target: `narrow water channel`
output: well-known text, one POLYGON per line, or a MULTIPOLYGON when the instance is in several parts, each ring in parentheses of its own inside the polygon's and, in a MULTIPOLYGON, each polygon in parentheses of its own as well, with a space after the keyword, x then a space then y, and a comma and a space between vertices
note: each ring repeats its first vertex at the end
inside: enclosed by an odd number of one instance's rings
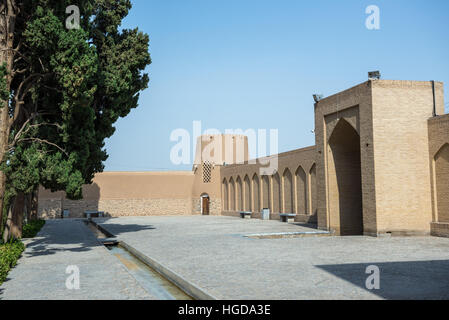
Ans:
MULTIPOLYGON (((179 288, 142 261, 119 244, 108 244, 110 243, 104 245, 124 266, 146 291, 157 299, 162 300, 193 300, 192 298, 179 288)), ((92 223, 86 220, 86 225, 94 234, 99 239, 107 239, 109 238, 92 223)))

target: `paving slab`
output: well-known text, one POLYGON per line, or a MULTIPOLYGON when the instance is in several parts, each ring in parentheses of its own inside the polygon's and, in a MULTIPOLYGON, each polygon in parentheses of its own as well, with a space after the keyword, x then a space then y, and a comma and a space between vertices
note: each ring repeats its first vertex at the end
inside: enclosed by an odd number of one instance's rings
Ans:
POLYGON ((104 228, 139 251, 157 261, 219 299, 419 299, 449 299, 449 239, 430 237, 313 237, 258 239, 245 237, 250 234, 294 232, 306 232, 314 230, 305 226, 253 219, 249 220, 230 217, 193 216, 189 217, 133 217, 95 220, 104 228), (378 266, 380 273, 380 290, 370 290, 366 288, 367 268, 372 265, 378 266))
POLYGON ((9 300, 102 300, 153 299, 128 272, 125 267, 100 244, 90 230, 79 220, 58 220, 54 221, 48 221, 36 238, 27 241, 27 247, 16 267, 9 273, 8 278, 0 288, 0 299, 9 300), (66 272, 68 266, 78 266, 80 273, 80 290, 69 290, 66 286, 66 281, 69 276, 66 272))

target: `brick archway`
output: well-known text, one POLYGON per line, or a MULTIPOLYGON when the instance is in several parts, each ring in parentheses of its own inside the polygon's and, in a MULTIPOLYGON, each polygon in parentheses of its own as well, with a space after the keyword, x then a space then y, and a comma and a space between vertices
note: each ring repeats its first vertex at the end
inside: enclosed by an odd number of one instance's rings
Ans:
POLYGON ((340 235, 363 235, 363 218, 362 195, 360 142, 360 137, 356 130, 344 119, 340 119, 333 132, 329 140, 329 202, 330 228, 340 235))
POLYGON ((445 143, 440 149, 435 156, 434 160, 436 184, 436 197, 438 217, 438 222, 442 222, 447 223, 449 222, 449 178, 449 144, 445 143))

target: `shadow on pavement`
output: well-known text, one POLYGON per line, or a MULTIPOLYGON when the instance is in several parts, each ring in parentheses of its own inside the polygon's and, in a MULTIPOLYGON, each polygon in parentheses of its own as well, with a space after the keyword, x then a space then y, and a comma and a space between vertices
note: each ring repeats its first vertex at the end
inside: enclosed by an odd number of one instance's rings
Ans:
POLYGON ((117 218, 106 218, 102 219, 94 219, 95 222, 110 233, 116 236, 127 233, 133 233, 141 231, 150 230, 157 230, 154 226, 146 224, 136 224, 108 223, 104 223, 107 221, 114 220, 117 218))
POLYGON ((26 257, 33 257, 49 255, 53 255, 59 252, 85 252, 90 250, 94 247, 101 246, 99 245, 88 245, 81 243, 70 243, 75 245, 79 245, 81 247, 65 248, 49 248, 47 243, 45 239, 41 240, 38 240, 29 244, 29 247, 33 247, 31 251, 26 253, 26 257))
POLYGON ((95 247, 101 246, 92 233, 84 224, 82 221, 76 220, 54 220, 52 221, 48 221, 36 237, 27 241, 26 250, 23 254, 24 257, 33 257, 49 255, 53 255, 59 252, 85 252, 91 250, 95 247))
POLYGON ((402 299, 430 299, 434 300, 449 299, 449 260, 436 260, 434 261, 418 261, 396 262, 387 262, 367 264, 368 263, 330 265, 323 265, 315 266, 321 269, 385 299, 397 300, 402 299), (373 273, 367 273, 367 268, 372 265, 378 267, 380 272, 380 290, 369 290, 366 286, 367 280, 373 273))
POLYGON ((316 224, 308 223, 298 222, 294 222, 296 223, 291 223, 292 225, 301 226, 299 227, 304 227, 312 229, 317 229, 318 231, 318 225, 316 224))

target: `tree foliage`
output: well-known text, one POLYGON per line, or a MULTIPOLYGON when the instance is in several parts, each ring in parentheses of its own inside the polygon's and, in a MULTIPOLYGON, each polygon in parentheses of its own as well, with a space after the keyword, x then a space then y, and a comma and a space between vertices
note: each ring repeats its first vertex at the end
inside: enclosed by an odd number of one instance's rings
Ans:
POLYGON ((82 197, 82 185, 91 183, 94 174, 104 169, 103 162, 108 158, 103 141, 115 132, 114 123, 121 117, 127 116, 138 104, 139 92, 147 87, 149 79, 143 71, 151 62, 148 50, 149 36, 136 29, 120 29, 121 23, 131 8, 130 0, 80 0, 77 4, 81 11, 80 28, 70 30, 65 27, 66 9, 73 2, 62 0, 23 0, 15 2, 20 9, 16 19, 14 35, 15 59, 11 71, 10 91, 6 83, 8 68, 0 66, 0 98, 8 101, 11 123, 9 141, 1 169, 6 175, 7 192, 14 194, 18 192, 29 193, 39 185, 55 191, 64 190, 69 198, 78 199, 82 197))

